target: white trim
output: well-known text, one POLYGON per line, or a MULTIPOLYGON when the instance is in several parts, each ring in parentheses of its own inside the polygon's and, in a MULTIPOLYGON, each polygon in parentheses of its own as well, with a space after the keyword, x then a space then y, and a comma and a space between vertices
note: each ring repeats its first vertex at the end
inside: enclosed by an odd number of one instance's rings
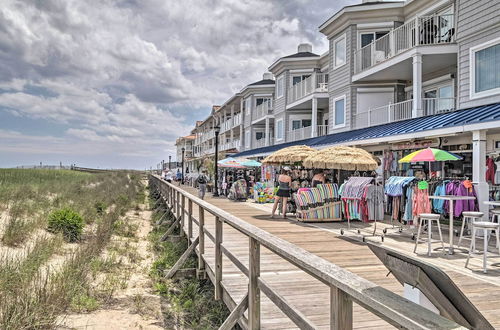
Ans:
POLYGON ((357 24, 357 29, 360 30, 376 29, 383 28, 389 28, 389 30, 393 28, 394 26, 394 22, 387 21, 389 22, 385 22, 367 23, 361 23, 357 24))
POLYGON ((311 69, 296 69, 290 70, 288 71, 292 74, 297 73, 307 73, 312 72, 310 73, 314 72, 314 68, 309 68, 311 69))
POLYGON ((328 71, 329 67, 329 64, 326 64, 326 65, 320 68, 321 73, 328 73, 329 69, 328 71))
POLYGON ((332 129, 334 129, 341 128, 346 126, 346 111, 347 107, 346 102, 346 94, 345 94, 343 95, 342 95, 333 99, 332 102, 332 107, 333 113, 331 125, 332 129), (335 120, 336 112, 335 103, 343 98, 344 102, 344 120, 343 124, 335 124, 335 120))
MULTIPOLYGON (((387 29, 376 29, 358 30, 357 33, 357 40, 356 45, 357 43, 357 49, 361 49, 361 35, 364 34, 376 34, 378 32, 385 32, 389 33, 391 29, 391 28, 387 29)), ((377 40, 375 35, 373 41, 377 40)))
POLYGON ((283 118, 282 118, 275 120, 276 125, 275 126, 275 139, 276 141, 280 141, 284 140, 285 135, 285 131, 284 122, 283 118), (279 133, 278 124, 281 123, 282 130, 281 131, 281 137, 279 137, 279 133))
POLYGON ((488 90, 480 92, 475 92, 476 87, 475 84, 475 54, 480 51, 493 46, 500 44, 500 38, 496 38, 494 39, 479 45, 474 46, 469 49, 469 75, 470 73, 469 80, 470 84, 469 85, 469 97, 471 100, 500 94, 500 87, 495 88, 488 90))
POLYGON ((347 64, 347 58, 348 60, 347 53, 347 33, 344 33, 342 34, 332 41, 332 58, 333 70, 335 70, 347 64), (340 64, 341 65, 336 65, 336 43, 342 40, 343 39, 344 39, 345 47, 345 58, 344 63, 340 64))
MULTIPOLYGON (((447 74, 436 78, 425 81, 422 84, 423 87, 428 87, 432 85, 445 84, 449 83, 450 81, 454 84, 454 79, 453 79, 451 74, 447 74)), ((405 92, 412 92, 413 90, 413 86, 409 86, 405 87, 405 92)))
POLYGON ((390 92, 394 92, 395 87, 377 87, 373 88, 365 87, 360 87, 362 88, 357 88, 357 92, 360 93, 373 93, 390 92))
POLYGON ((278 77, 277 76, 275 87, 275 91, 276 99, 278 99, 284 97, 285 93, 285 77, 283 74, 278 77), (282 82, 282 89, 281 94, 280 96, 279 89, 279 83, 280 79, 282 82))
POLYGON ((314 56, 309 57, 301 57, 285 58, 281 58, 277 60, 272 64, 268 67, 268 71, 272 72, 273 69, 281 62, 294 62, 312 60, 319 60, 320 57, 318 56, 314 56))
POLYGON ((273 94, 271 93, 267 93, 263 94, 253 94, 253 96, 257 98, 266 97, 272 97, 273 94))

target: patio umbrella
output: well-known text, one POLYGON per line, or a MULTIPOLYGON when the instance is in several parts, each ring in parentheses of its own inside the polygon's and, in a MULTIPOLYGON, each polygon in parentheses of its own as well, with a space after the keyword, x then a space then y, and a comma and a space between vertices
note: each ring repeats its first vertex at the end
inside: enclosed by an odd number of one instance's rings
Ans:
POLYGON ((273 153, 265 158, 262 162, 262 164, 269 165, 280 165, 300 163, 306 158, 315 152, 316 150, 308 146, 302 145, 297 146, 293 146, 281 149, 273 153))
POLYGON ((246 167, 260 167, 262 164, 259 162, 255 160, 247 159, 242 159, 242 165, 246 167))
POLYGON ((374 170, 378 167, 378 163, 370 153, 360 148, 341 146, 336 146, 334 147, 326 148, 318 151, 308 157, 303 161, 303 165, 308 168, 329 169, 368 171, 374 170))
POLYGON ((241 162, 234 158, 230 157, 227 158, 219 161, 217 162, 218 166, 228 168, 245 168, 245 166, 241 162))
POLYGON ((452 161, 461 160, 462 157, 444 150, 433 148, 426 148, 411 153, 399 160, 399 163, 418 162, 429 161, 427 162, 436 161, 452 161))
POLYGON ((411 153, 399 160, 399 163, 404 163, 425 162, 425 161, 429 162, 429 179, 431 170, 430 167, 430 162, 437 161, 454 161, 461 160, 462 157, 447 151, 439 149, 429 147, 429 148, 422 149, 411 153))

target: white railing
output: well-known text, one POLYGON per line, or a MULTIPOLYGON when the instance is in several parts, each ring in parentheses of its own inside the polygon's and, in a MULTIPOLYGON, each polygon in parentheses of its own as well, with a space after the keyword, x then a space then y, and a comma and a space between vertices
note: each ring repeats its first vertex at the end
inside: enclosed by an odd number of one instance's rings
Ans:
POLYGON ((369 44, 355 51, 355 73, 361 72, 375 65, 399 54, 413 47, 421 45, 431 45, 455 42, 455 22, 453 14, 418 17, 409 21, 369 44))
POLYGON ((317 136, 321 136, 328 135, 328 125, 318 125, 317 128, 317 136))
POLYGON ((254 140, 253 143, 253 148, 257 148, 264 147, 265 145, 265 138, 262 138, 258 140, 254 140))
POLYGON ((222 123, 221 126, 221 132, 225 132, 231 129, 232 127, 232 120, 230 117, 229 119, 222 123))
POLYGON ((322 73, 313 73, 312 75, 306 78, 288 89, 287 98, 287 103, 289 104, 294 102, 298 100, 315 92, 328 92, 328 74, 322 73))
POLYGON ((242 119, 242 114, 241 112, 239 113, 238 114, 234 116, 233 121, 233 127, 235 127, 241 125, 242 119))
POLYGON ((424 115, 431 115, 449 112, 456 110, 456 98, 422 98, 422 106, 424 110, 424 115))
POLYGON ((255 107, 254 116, 253 120, 255 120, 263 118, 272 112, 273 107, 272 100, 270 99, 263 102, 263 103, 255 107))
POLYGON ((287 136, 287 142, 289 142, 301 140, 311 138, 312 126, 307 126, 309 127, 305 127, 288 131, 287 136))

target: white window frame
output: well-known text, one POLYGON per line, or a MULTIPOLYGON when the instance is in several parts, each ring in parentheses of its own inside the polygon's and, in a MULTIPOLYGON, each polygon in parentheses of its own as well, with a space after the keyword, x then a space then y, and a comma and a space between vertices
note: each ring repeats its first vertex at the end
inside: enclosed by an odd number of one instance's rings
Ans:
POLYGON ((470 83, 470 99, 476 99, 491 96, 500 95, 500 87, 480 92, 475 92, 476 85, 475 76, 475 54, 480 51, 493 46, 500 44, 500 38, 496 38, 494 39, 479 45, 470 48, 469 53, 469 69, 470 75, 469 79, 470 83))
POLYGON ((332 100, 332 107, 333 112, 332 121, 332 129, 334 129, 341 128, 346 126, 346 107, 347 109, 346 102, 346 96, 344 93, 344 95, 337 97, 332 100), (335 124, 336 112, 335 103, 343 98, 344 102, 344 120, 343 124, 339 124, 337 125, 335 124))
POLYGON ((245 146, 246 148, 250 148, 251 138, 251 131, 245 131, 245 146))
POLYGON ((251 113, 251 97, 248 97, 244 99, 245 107, 245 116, 249 116, 251 113))
POLYGON ((278 77, 276 81, 276 99, 278 99, 284 96, 284 92, 285 88, 284 84, 285 82, 284 75, 282 75, 278 77), (279 85, 280 87, 280 82, 281 82, 282 89, 281 87, 281 94, 280 92, 279 85))
POLYGON ((370 34, 374 35, 374 39, 372 40, 377 40, 376 37, 376 33, 386 32, 388 33, 390 32, 390 28, 382 28, 380 29, 376 29, 358 30, 357 33, 357 40, 358 40, 357 44, 358 48, 356 49, 361 49, 361 41, 362 43, 361 36, 364 34, 370 34))
POLYGON ((278 141, 282 141, 284 138, 284 123, 283 119, 280 119, 276 120, 276 140, 278 141), (279 123, 281 123, 281 138, 280 136, 279 123))
POLYGON ((333 69, 336 69, 341 67, 347 64, 347 34, 345 33, 333 40, 332 47, 332 61, 333 69), (336 44, 343 39, 344 40, 345 46, 345 58, 344 62, 338 65, 336 63, 336 44))

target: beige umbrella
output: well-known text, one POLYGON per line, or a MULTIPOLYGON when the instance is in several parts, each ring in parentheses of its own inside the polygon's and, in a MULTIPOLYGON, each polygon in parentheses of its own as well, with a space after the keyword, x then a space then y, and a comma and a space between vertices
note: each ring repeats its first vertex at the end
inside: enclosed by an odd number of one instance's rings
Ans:
POLYGON ((293 164, 301 162, 306 158, 316 152, 316 150, 310 147, 303 145, 293 146, 281 149, 266 157, 262 162, 262 164, 269 165, 278 165, 293 164))
POLYGON ((364 150, 359 148, 342 146, 338 146, 334 147, 326 148, 316 152, 303 160, 303 165, 308 168, 327 169, 331 169, 367 171, 375 170, 378 166, 377 162, 371 154, 364 150))

